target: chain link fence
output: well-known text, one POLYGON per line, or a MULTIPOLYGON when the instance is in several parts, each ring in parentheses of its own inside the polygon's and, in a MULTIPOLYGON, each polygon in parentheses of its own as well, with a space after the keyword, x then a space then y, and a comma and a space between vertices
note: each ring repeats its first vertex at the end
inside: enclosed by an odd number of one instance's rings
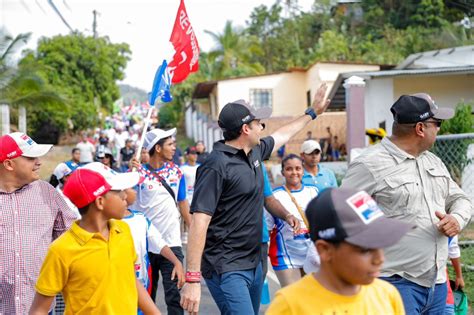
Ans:
MULTIPOLYGON (((444 162, 452 177, 469 197, 474 204, 474 133, 467 134, 443 135, 437 137, 435 144, 431 150, 435 154, 444 162)), ((474 220, 459 234, 459 244, 461 251, 461 256, 463 276, 465 281, 465 289, 471 309, 474 301, 474 220)), ((451 279, 455 278, 453 268, 450 266, 448 267, 451 279)))

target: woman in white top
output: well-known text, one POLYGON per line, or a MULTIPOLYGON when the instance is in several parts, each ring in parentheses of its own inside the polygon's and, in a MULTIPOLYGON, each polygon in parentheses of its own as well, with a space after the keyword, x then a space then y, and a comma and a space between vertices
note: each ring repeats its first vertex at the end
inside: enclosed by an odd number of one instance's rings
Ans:
POLYGON ((293 153, 283 158, 282 163, 282 174, 285 179, 285 185, 278 187, 273 190, 274 195, 290 213, 300 220, 300 229, 295 232, 285 221, 273 216, 266 212, 266 219, 268 228, 271 232, 269 254, 273 268, 279 280, 281 287, 288 285, 300 279, 304 274, 303 267, 308 250, 312 243, 309 237, 309 231, 304 214, 307 204, 318 195, 316 186, 309 186, 302 184, 303 170, 303 164, 301 158, 293 153))

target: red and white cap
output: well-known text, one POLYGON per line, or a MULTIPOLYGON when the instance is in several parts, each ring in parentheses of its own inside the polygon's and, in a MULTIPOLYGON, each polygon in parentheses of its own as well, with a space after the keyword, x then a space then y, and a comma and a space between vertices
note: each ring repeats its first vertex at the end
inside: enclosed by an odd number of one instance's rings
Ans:
POLYGON ((99 162, 92 162, 78 169, 72 173, 64 187, 63 193, 79 208, 82 208, 93 202, 94 200, 112 190, 122 190, 133 187, 143 181, 138 172, 118 173, 103 164, 99 162))
POLYGON ((46 144, 38 144, 27 135, 23 133, 19 132, 14 132, 0 137, 0 163, 8 159, 12 159, 16 158, 20 156, 31 157, 39 157, 44 155, 48 153, 52 147, 52 145, 46 144))

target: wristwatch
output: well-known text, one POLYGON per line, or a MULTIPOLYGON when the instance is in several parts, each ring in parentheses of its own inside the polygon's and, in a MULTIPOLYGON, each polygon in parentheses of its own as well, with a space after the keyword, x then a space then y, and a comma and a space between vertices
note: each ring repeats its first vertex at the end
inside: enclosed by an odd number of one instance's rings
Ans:
POLYGON ((310 108, 306 109, 304 113, 306 114, 304 115, 309 115, 312 119, 313 120, 317 118, 317 114, 316 113, 312 107, 308 107, 310 108))

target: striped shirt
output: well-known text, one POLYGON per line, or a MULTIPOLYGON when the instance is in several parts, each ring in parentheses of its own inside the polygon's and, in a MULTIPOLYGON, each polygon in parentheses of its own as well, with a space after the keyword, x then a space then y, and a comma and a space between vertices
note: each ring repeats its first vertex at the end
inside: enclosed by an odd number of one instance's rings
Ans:
POLYGON ((0 189, 0 315, 13 314, 27 314, 31 305, 35 291, 34 287, 44 258, 51 242, 70 227, 76 216, 69 208, 64 200, 52 186, 42 180, 37 180, 13 192, 6 192, 0 189))

